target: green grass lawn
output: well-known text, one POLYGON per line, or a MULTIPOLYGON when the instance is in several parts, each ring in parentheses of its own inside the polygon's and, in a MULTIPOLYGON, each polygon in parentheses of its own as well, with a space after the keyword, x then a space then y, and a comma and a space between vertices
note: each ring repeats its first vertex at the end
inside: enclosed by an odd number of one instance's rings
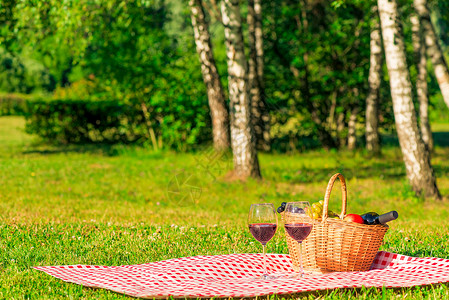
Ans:
MULTIPOLYGON (((260 252, 260 247, 251 236, 246 227, 247 213, 251 203, 266 201, 278 204, 287 200, 301 200, 316 201, 322 199, 329 177, 336 172, 342 172, 348 181, 348 213, 399 211, 400 219, 392 223, 381 249, 412 256, 433 256, 449 258, 448 240, 449 150, 447 144, 449 125, 438 125, 436 134, 438 145, 432 159, 441 193, 446 196, 445 201, 424 200, 414 196, 407 184, 400 150, 395 147, 386 148, 382 157, 373 159, 363 152, 335 152, 314 151, 292 155, 266 154, 260 155, 263 180, 235 181, 227 175, 232 166, 231 160, 226 156, 214 160, 213 153, 203 151, 193 154, 180 154, 169 152, 156 152, 136 147, 114 146, 76 146, 58 147, 39 143, 38 139, 23 133, 24 121, 17 117, 0 117, 0 299, 132 299, 125 296, 104 290, 85 288, 55 279, 30 267, 44 265, 90 264, 107 265, 138 264, 184 256, 256 252, 260 252)), ((449 285, 442 285, 404 289, 367 289, 341 290, 295 295, 295 298, 376 298, 449 299, 449 285)), ((268 245, 268 252, 288 253, 282 230, 268 245)), ((331 209, 339 212, 341 197, 337 184, 331 199, 331 209)))

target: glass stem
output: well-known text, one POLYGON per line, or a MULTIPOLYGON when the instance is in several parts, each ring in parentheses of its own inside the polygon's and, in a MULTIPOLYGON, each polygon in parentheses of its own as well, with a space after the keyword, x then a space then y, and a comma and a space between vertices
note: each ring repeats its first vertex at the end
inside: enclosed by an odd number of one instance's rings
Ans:
POLYGON ((299 242, 300 250, 300 258, 299 256, 300 263, 300 277, 303 277, 304 272, 303 271, 302 253, 302 242, 299 242))
POLYGON ((266 276, 268 275, 266 263, 266 246, 265 244, 261 245, 263 246, 263 262, 264 274, 262 275, 266 276))

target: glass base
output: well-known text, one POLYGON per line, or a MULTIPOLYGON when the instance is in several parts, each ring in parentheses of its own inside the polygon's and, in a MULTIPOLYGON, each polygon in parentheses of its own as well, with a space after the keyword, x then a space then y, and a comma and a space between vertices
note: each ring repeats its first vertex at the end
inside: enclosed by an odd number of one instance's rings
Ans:
POLYGON ((277 276, 265 274, 257 277, 254 278, 256 279, 267 280, 271 280, 280 278, 280 276, 277 276))
POLYGON ((302 278, 304 277, 304 273, 297 273, 289 275, 285 278, 302 278))

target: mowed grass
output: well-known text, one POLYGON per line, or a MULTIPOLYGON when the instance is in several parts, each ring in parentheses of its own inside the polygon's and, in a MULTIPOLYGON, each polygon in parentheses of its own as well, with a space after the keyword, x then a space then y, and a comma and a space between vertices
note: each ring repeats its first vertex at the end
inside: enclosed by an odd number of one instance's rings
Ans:
MULTIPOLYGON (((136 147, 114 146, 77 146, 57 147, 40 143, 38 139, 23 133, 24 121, 17 117, 0 117, 0 299, 126 299, 130 297, 103 290, 86 288, 56 279, 30 268, 34 266, 79 264, 114 265, 137 264, 185 256, 255 252, 260 252, 260 246, 251 236, 246 226, 248 208, 251 203, 265 201, 277 204, 287 200, 301 200, 316 201, 323 198, 328 179, 333 173, 340 172, 348 179, 348 213, 399 211, 400 218, 391 224, 382 249, 407 255, 449 258, 448 240, 449 148, 443 143, 435 149, 432 159, 441 193, 446 196, 444 201, 425 200, 414 196, 407 183, 400 149, 390 146, 381 158, 372 158, 364 152, 335 152, 314 151, 289 155, 273 154, 260 154, 263 180, 234 181, 229 175, 232 165, 229 155, 219 156, 207 150, 186 154, 158 152, 136 147)), ((352 298, 369 299, 374 298, 449 299, 449 285, 441 285, 403 289, 368 289, 338 290, 294 295, 294 298, 324 298, 328 299, 352 298)), ((268 252, 289 253, 281 229, 268 245, 268 252)), ((337 183, 331 198, 331 210, 339 211, 341 202, 340 187, 337 183)), ((437 136, 443 142, 448 136, 449 126, 439 125, 437 136)))

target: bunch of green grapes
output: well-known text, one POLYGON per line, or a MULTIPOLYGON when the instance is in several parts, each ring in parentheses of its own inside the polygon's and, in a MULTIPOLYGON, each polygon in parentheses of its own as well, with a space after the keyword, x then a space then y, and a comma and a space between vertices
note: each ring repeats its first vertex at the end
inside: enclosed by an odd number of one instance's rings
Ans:
MULTIPOLYGON (((309 210, 307 210, 307 214, 308 214, 310 218, 317 219, 318 219, 322 218, 323 212, 323 207, 324 201, 322 200, 318 201, 320 202, 316 202, 312 204, 309 210)), ((335 213, 333 211, 329 211, 328 209, 328 217, 331 218, 339 219, 339 216, 335 213)))

